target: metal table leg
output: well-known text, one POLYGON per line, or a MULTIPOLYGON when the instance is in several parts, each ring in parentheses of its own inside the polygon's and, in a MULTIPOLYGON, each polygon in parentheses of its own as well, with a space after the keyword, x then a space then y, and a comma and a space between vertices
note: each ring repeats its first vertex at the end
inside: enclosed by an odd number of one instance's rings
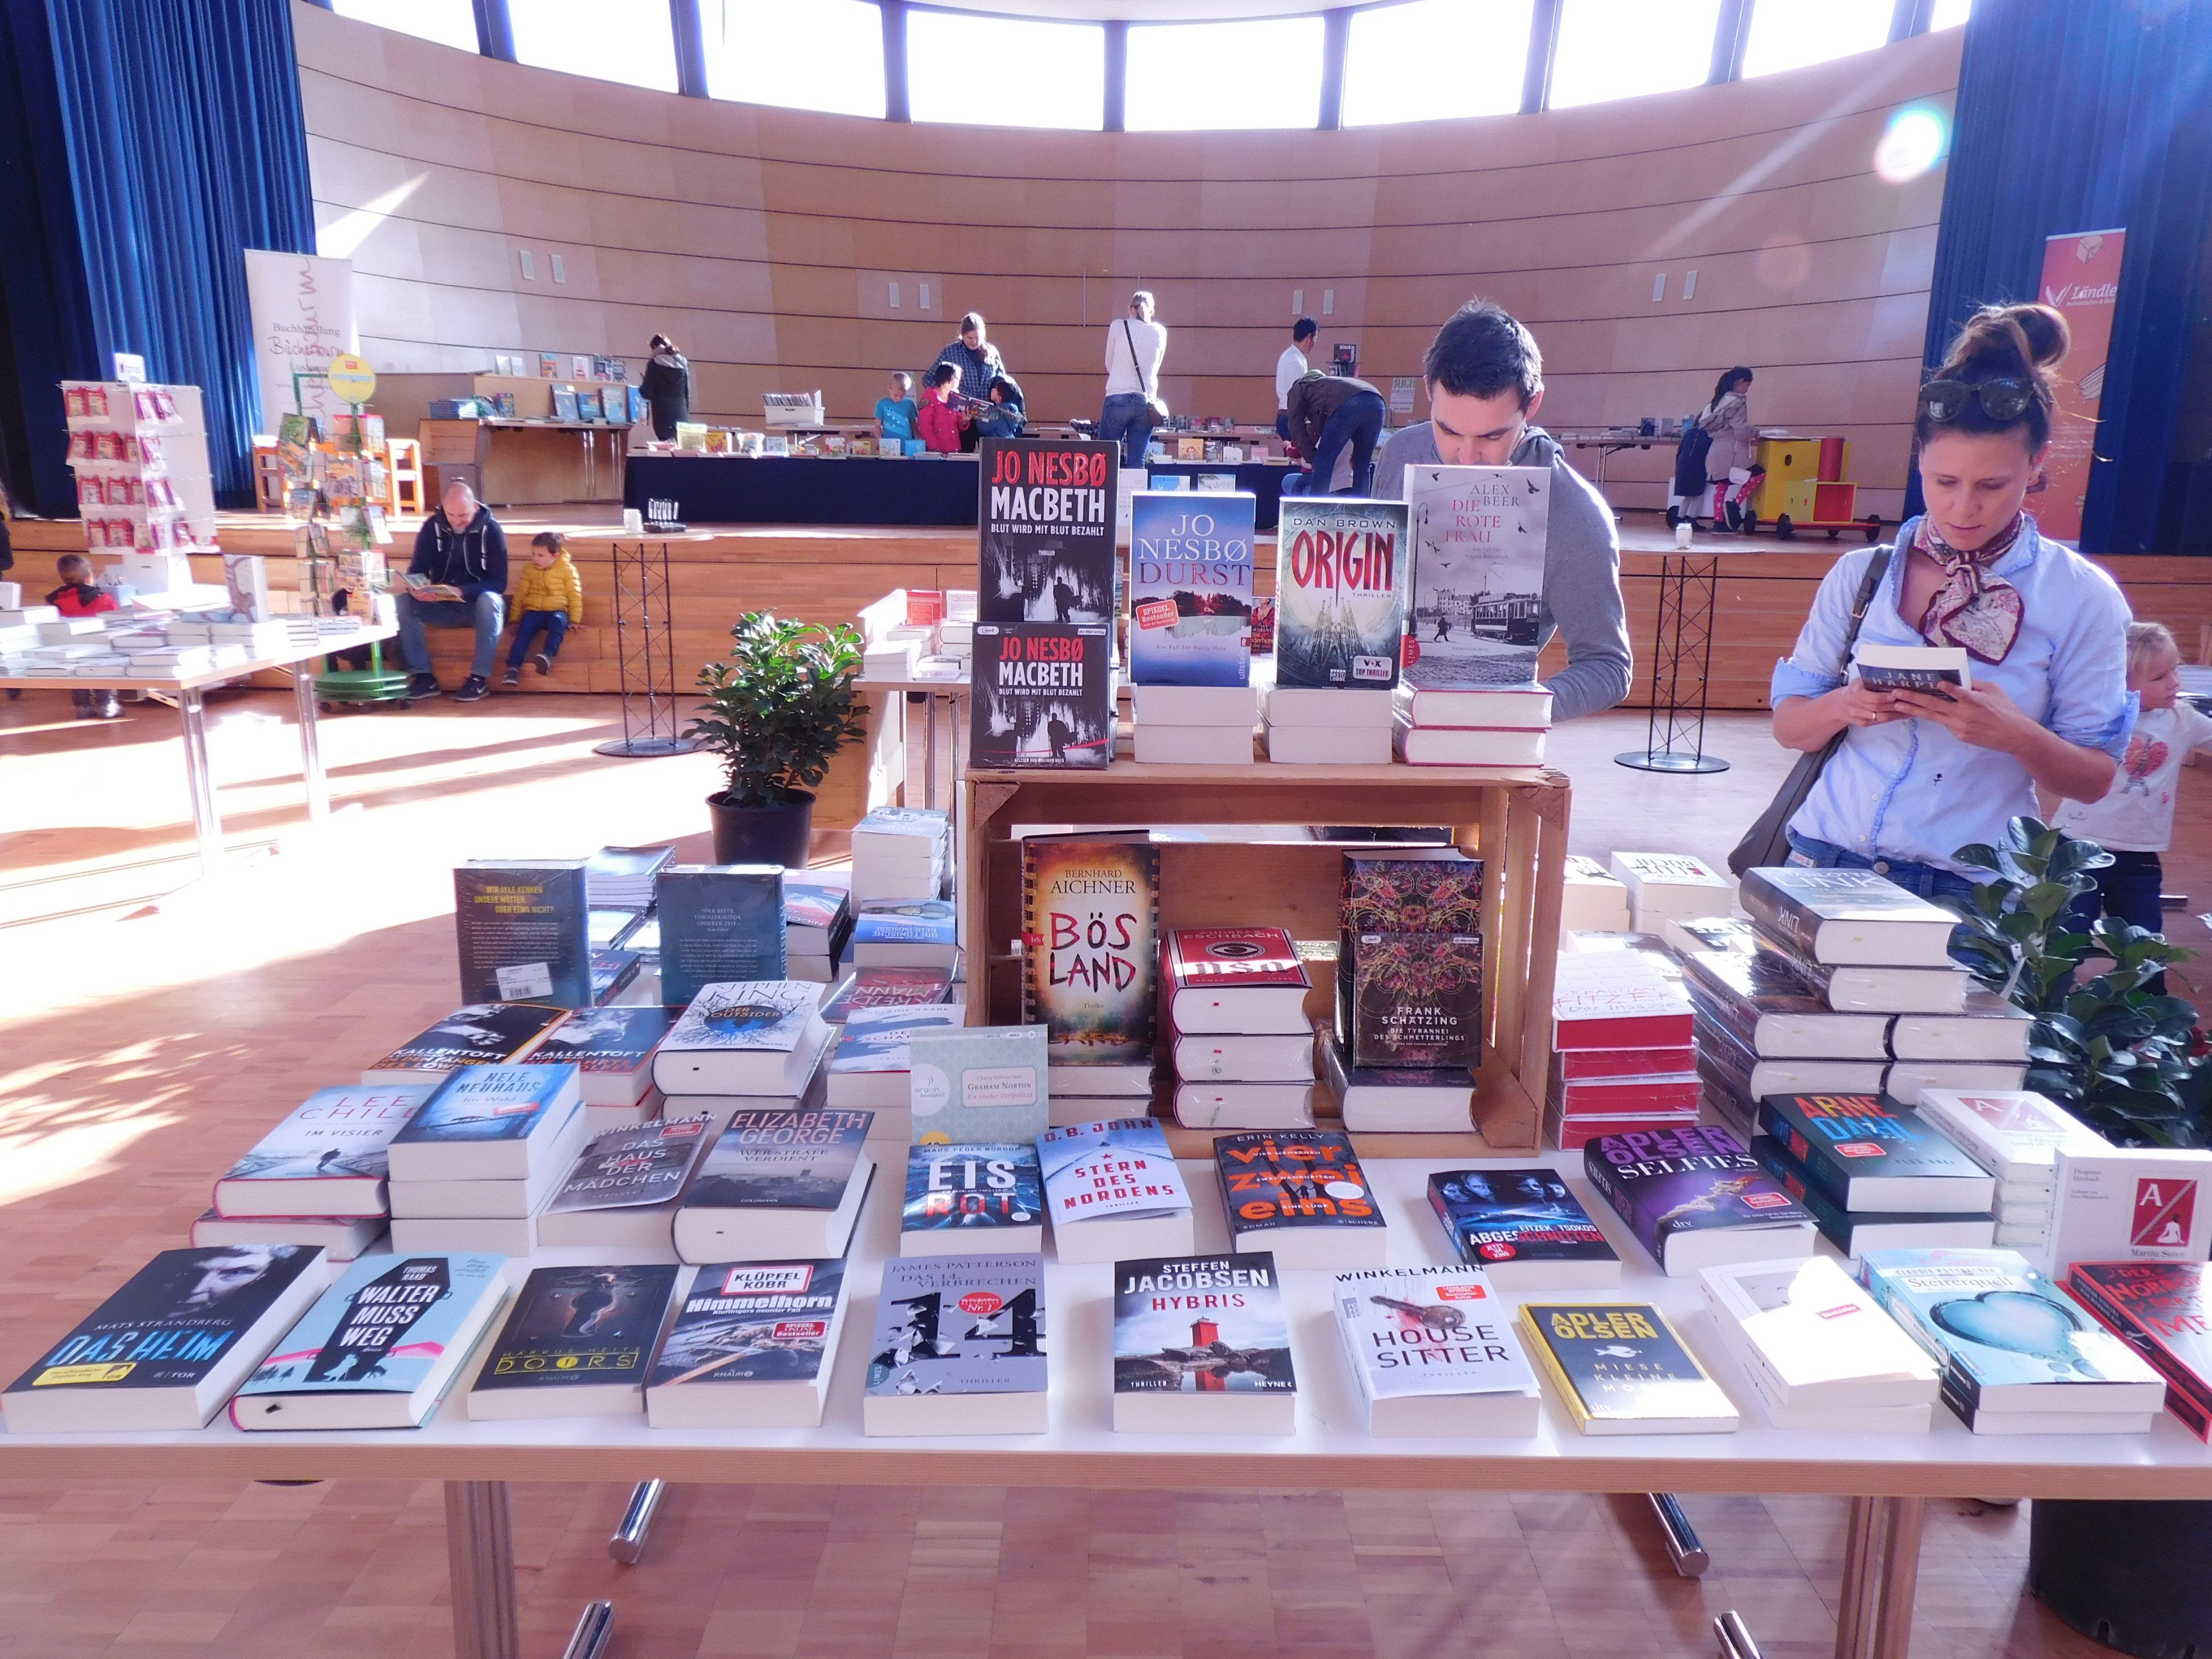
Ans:
POLYGON ((1671 1493, 1653 1492, 1646 1494, 1662 1529, 1662 1540, 1675 1571, 1680 1577, 1699 1577, 1709 1569, 1711 1559, 1677 1498, 1671 1493))
POLYGON ((1893 1498, 1882 1500, 1887 1534, 1883 1548, 1882 1580, 1873 1627, 1872 1659, 1906 1659, 1910 1644, 1926 1500, 1917 1498, 1893 1498))
POLYGON ((449 1481, 446 1483, 447 1550, 456 1659, 520 1659, 508 1486, 505 1481, 449 1481))
POLYGON ((647 1535, 666 1486, 665 1481, 656 1479, 637 1484, 622 1521, 606 1546, 611 1558, 623 1564, 635 1564, 641 1558, 647 1535))
POLYGON ((1864 1659, 1875 1623, 1875 1607, 1879 1585, 1879 1542, 1883 1500, 1854 1497, 1847 1522, 1844 1559, 1838 1611, 1835 1659, 1864 1659))
POLYGON ((186 775, 203 878, 212 878, 219 873, 224 855, 222 827, 217 811, 207 748, 203 696, 198 689, 187 689, 179 693, 178 703, 181 717, 186 775))
POLYGON ((319 755, 317 696, 314 674, 315 661, 300 665, 293 671, 304 785, 309 819, 317 823, 328 817, 330 808, 327 780, 319 755))
POLYGON ((1744 1620, 1735 1610, 1730 1608, 1713 1620, 1713 1629, 1722 1659, 1762 1659, 1760 1650, 1744 1620))
POLYGON ((613 1620, 613 1603, 602 1600, 587 1603, 578 1621, 564 1654, 564 1659, 601 1659, 611 1637, 613 1620))

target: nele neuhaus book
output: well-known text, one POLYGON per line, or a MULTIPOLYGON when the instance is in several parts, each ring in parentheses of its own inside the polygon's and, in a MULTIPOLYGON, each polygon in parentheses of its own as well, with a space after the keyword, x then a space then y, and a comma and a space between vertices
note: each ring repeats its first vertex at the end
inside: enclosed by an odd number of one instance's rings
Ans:
POLYGON ((0 1395, 0 1411, 11 1434, 203 1428, 327 1283, 319 1247, 265 1244, 162 1251, 116 1290, 0 1395))
POLYGON ((1345 498, 1293 497, 1281 503, 1277 542, 1275 683, 1281 687, 1394 690, 1399 681, 1413 558, 1406 502, 1345 498))
POLYGON ((712 1264, 700 1268, 680 1303, 647 1380, 644 1399, 648 1423, 655 1428, 726 1426, 775 1427, 818 1425, 848 1301, 842 1259, 712 1264))
POLYGON ((985 438, 978 444, 979 504, 977 623, 984 624, 1044 623, 1111 625, 1116 615, 1118 445, 1100 441, 985 438))
POLYGON ((1254 598, 1255 496, 1246 492, 1210 494, 1201 500, 1188 494, 1144 491, 1132 502, 1128 650, 1132 678, 1138 684, 1245 685, 1250 676, 1250 623, 1254 598))
POLYGON ((399 1182, 529 1178, 560 1142, 580 1105, 579 1074, 573 1066, 472 1066, 452 1075, 413 1115, 391 1141, 387 1154, 392 1179, 399 1182))
POLYGON ((1367 1409, 1370 1434, 1528 1437, 1538 1431, 1541 1400, 1509 1310, 1498 1302, 1480 1267, 1425 1267, 1336 1273, 1332 1282, 1337 1326, 1367 1409))
POLYGON ((318 1090, 267 1133, 215 1183, 216 1212, 226 1217, 374 1216, 386 1212, 387 1145, 435 1085, 406 1085, 382 1088, 334 1087, 318 1090))
POLYGON ((539 1000, 569 1009, 592 1006, 586 860, 581 859, 473 860, 454 869, 455 915, 462 994, 474 1000, 539 1000))
POLYGON ((507 1420, 556 1416, 641 1414, 645 1379, 667 1316, 679 1270, 673 1263, 628 1266, 542 1267, 529 1273, 470 1393, 467 1405, 471 1419, 507 1420))
POLYGON ((671 1006, 688 1004, 709 984, 781 980, 785 975, 782 870, 777 866, 665 866, 654 878, 663 1002, 671 1006))
POLYGON ((863 1429, 869 1435, 1042 1433, 1048 1429, 1048 1305, 1041 1255, 1008 1253, 894 1260, 885 1263, 864 1384, 863 1429))
POLYGON ((1122 1261, 1114 1269, 1114 1426, 1123 1432, 1239 1432, 1286 1434, 1294 1431, 1297 1382, 1275 1258, 1265 1251, 1122 1261))
POLYGON ((1023 841, 1024 908, 1024 1018, 1046 1027, 1048 1060, 1053 1066, 1150 1065, 1154 1056, 1158 1002, 1159 850, 1144 839, 1030 836, 1023 841))
POLYGON ((1565 1304, 1525 1303, 1518 1314, 1519 1328, 1582 1432, 1593 1435, 1668 1432, 1729 1432, 1738 1428, 1738 1414, 1724 1392, 1708 1376, 1659 1310, 1650 1304, 1565 1304))
POLYGON ((1408 466, 1404 479, 1413 547, 1413 597, 1402 678, 1418 689, 1474 690, 1534 684, 1540 635, 1551 474, 1548 468, 1408 466))
POLYGON ((1112 763, 1115 734, 1112 627, 1107 624, 999 623, 976 623, 972 641, 969 764, 975 769, 1105 768, 1112 763))
POLYGON ((1727 1129, 1692 1126, 1595 1137, 1584 1146, 1584 1173, 1634 1231, 1639 1241, 1668 1275, 1686 1275, 1699 1267, 1737 1261, 1803 1256, 1814 1249, 1814 1218, 1773 1181, 1727 1129))

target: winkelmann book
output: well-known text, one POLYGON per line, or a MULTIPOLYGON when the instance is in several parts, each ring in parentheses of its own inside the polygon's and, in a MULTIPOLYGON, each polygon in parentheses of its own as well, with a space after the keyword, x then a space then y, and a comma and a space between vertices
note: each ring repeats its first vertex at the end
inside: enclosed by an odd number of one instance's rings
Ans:
POLYGON ((1368 1411, 1369 1432, 1376 1435, 1526 1437, 1537 1432, 1540 1408, 1539 1391, 1508 1310, 1500 1305, 1479 1267, 1430 1267, 1338 1273, 1333 1280, 1338 1328, 1368 1411))

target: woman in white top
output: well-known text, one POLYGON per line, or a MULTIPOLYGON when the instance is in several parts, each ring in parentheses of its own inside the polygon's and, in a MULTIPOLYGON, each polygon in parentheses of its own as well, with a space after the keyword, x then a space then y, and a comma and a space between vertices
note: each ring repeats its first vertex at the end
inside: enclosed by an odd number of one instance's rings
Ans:
POLYGON ((1167 342, 1167 330, 1152 320, 1154 300, 1150 291, 1139 291, 1132 295, 1125 318, 1109 326, 1104 360, 1107 379, 1098 436, 1122 445, 1122 466, 1133 468, 1142 465, 1152 430, 1164 411, 1157 405, 1158 375, 1167 342))

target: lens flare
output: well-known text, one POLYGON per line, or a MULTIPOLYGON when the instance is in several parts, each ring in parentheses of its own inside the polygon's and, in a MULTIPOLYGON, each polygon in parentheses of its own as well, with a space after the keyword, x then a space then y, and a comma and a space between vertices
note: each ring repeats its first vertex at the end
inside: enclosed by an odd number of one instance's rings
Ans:
POLYGON ((1948 123, 1942 112, 1923 105, 1901 108, 1892 116, 1874 153, 1873 166, 1879 178, 1895 185, 1919 177, 1943 160, 1948 149, 1948 123))

